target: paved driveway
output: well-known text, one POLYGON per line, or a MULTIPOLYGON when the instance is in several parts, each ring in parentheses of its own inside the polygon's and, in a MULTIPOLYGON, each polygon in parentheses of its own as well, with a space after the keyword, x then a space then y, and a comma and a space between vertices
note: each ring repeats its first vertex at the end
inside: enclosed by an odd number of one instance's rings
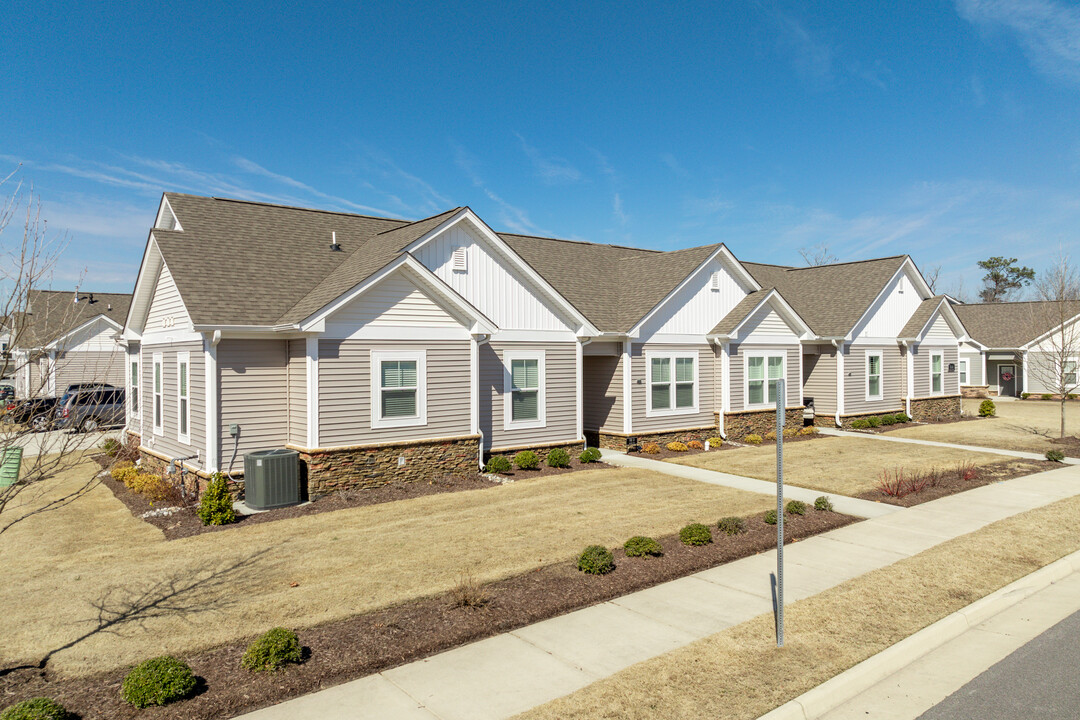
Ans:
MULTIPOLYGON (((23 447, 24 457, 39 455, 90 449, 98 445, 105 439, 110 437, 119 439, 122 431, 122 427, 87 433, 77 433, 66 430, 62 430, 24 434, 15 439, 14 444, 23 447)), ((1 439, 2 444, 8 444, 1 439)))

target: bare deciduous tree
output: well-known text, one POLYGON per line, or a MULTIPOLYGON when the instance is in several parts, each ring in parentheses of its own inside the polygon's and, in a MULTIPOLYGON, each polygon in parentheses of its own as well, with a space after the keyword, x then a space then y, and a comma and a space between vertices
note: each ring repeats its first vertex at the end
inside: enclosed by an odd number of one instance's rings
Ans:
POLYGON ((827 244, 823 243, 819 243, 814 245, 799 249, 799 253, 808 266, 819 266, 831 264, 838 261, 838 257, 831 253, 827 244))
POLYGON ((923 273, 924 278, 930 289, 932 294, 937 295, 937 286, 939 282, 942 267, 939 263, 938 265, 930 266, 925 269, 923 273))
POLYGON ((1031 303, 1031 326, 1045 332, 1028 355, 1026 367, 1030 380, 1034 380, 1047 390, 1060 397, 1060 437, 1066 437, 1066 403, 1069 395, 1076 393, 1080 385, 1080 325, 1072 321, 1080 312, 1080 276, 1064 254, 1060 254, 1052 266, 1040 275, 1034 286, 1037 302, 1031 303))

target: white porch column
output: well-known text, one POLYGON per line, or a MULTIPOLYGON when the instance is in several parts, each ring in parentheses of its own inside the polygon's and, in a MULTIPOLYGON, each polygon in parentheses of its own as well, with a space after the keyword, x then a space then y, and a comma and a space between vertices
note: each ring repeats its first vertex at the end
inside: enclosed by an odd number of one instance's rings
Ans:
POLYGON ((576 354, 575 358, 576 366, 576 438, 580 439, 584 437, 583 423, 583 349, 585 341, 578 337, 575 348, 576 354))
POLYGON ((911 418, 911 402, 914 395, 914 346, 908 344, 907 351, 907 392, 905 413, 911 418))
MULTIPOLYGON (((209 472, 219 471, 219 461, 220 432, 218 367, 217 358, 217 345, 213 337, 204 335, 203 341, 204 361, 204 386, 205 439, 206 455, 204 467, 209 472)), ((142 376, 142 346, 140 342, 140 381, 142 376)), ((140 433, 142 428, 140 422, 140 433)), ((140 407, 140 417, 142 412, 140 407)))
POLYGON ((479 424, 479 341, 477 335, 474 334, 470 336, 470 433, 476 435, 480 433, 479 424))
POLYGON ((1028 351, 1024 350, 1021 356, 1021 393, 1028 393, 1028 351))
POLYGON ((307 411, 307 423, 306 444, 309 449, 319 448, 319 372, 318 368, 319 352, 319 336, 308 336, 306 340, 306 369, 307 411))
POLYGON ((724 341, 721 345, 721 354, 720 358, 722 391, 720 413, 719 432, 721 437, 726 439, 726 416, 731 410, 731 396, 730 347, 730 342, 724 341))
POLYGON ((835 421, 837 426, 842 426, 841 417, 845 410, 845 370, 844 343, 840 342, 836 346, 837 389, 836 407, 837 406, 835 421))
POLYGON ((987 358, 988 352, 985 350, 980 351, 980 355, 982 366, 982 384, 987 386, 987 390, 989 391, 989 379, 987 375, 987 358))
POLYGON ((623 432, 628 435, 632 433, 632 416, 633 412, 632 393, 632 362, 631 353, 632 347, 630 338, 626 338, 623 342, 622 354, 623 376, 623 432))

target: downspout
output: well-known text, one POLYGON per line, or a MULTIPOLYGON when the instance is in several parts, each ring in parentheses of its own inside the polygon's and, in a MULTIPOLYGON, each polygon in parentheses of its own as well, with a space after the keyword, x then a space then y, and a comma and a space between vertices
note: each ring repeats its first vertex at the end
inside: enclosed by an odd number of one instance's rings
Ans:
POLYGON ((583 350, 585 346, 593 342, 593 337, 582 341, 579 337, 576 352, 577 369, 576 376, 577 414, 576 420, 577 424, 577 432, 578 438, 582 439, 586 448, 587 444, 584 434, 583 382, 583 350))
POLYGON ((834 420, 837 427, 842 427, 841 415, 843 411, 843 404, 845 387, 844 384, 844 374, 843 344, 842 339, 833 339, 831 342, 836 349, 837 385, 836 410, 834 420))
POLYGON ((904 399, 905 401, 905 413, 910 419, 911 415, 911 401, 913 389, 912 387, 913 381, 912 375, 909 371, 911 360, 911 349, 909 340, 901 340, 901 345, 905 350, 905 360, 904 364, 905 382, 905 386, 906 390, 904 399))
POLYGON ((470 352, 471 372, 470 383, 471 421, 473 433, 479 436, 477 461, 479 470, 483 473, 485 466, 484 458, 485 448, 485 438, 479 420, 479 346, 488 343, 491 335, 483 334, 471 336, 470 352))

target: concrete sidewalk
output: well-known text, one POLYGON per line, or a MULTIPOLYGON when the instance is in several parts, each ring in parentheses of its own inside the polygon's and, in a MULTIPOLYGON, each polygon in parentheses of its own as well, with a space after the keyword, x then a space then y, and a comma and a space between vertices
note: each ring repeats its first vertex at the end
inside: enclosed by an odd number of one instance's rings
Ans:
MULTIPOLYGON (((917 439, 893 436, 887 433, 879 434, 840 430, 833 428, 819 428, 819 434, 837 437, 852 437, 884 441, 962 450, 972 452, 978 452, 1001 455, 1009 457, 1034 460, 1046 460, 1045 455, 1033 452, 1008 450, 1004 449, 917 439)), ((1067 457, 1061 463, 1071 465, 1080 465, 1080 459, 1067 457)))
MULTIPOLYGON (((497 636, 245 715, 252 720, 361 719, 492 720, 506 718, 571 692, 628 667, 773 610, 770 575, 775 569, 775 551, 756 555, 497 636)), ((785 547, 786 600, 796 601, 1009 516, 1080 493, 1080 469, 1068 467, 982 487, 854 524, 785 547)))

